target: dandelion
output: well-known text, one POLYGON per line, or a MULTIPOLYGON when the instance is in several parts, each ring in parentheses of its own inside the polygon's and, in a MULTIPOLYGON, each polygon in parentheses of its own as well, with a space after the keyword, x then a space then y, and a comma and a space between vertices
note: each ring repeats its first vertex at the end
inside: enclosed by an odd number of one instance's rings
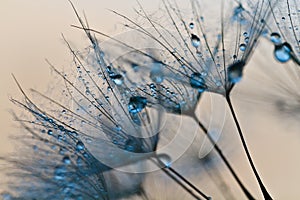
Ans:
MULTIPOLYGON (((148 73, 152 83, 146 84, 155 94, 162 93, 165 98, 159 102, 171 112, 189 115, 194 118, 199 125, 209 137, 210 141, 214 144, 214 140, 210 137, 207 130, 197 118, 195 115, 195 108, 201 96, 204 91, 216 93, 225 96, 236 125, 244 148, 253 171, 259 184, 265 199, 271 199, 262 182, 254 165, 247 146, 238 120, 231 102, 230 93, 233 88, 242 78, 244 68, 252 54, 260 36, 266 32, 266 22, 270 14, 270 4, 275 5, 276 1, 270 2, 258 1, 254 3, 247 2, 231 3, 215 3, 221 6, 221 15, 216 15, 213 9, 208 9, 210 13, 206 13, 201 7, 206 4, 201 4, 197 1, 191 1, 192 19, 187 21, 185 16, 179 7, 175 2, 163 1, 165 12, 167 16, 167 22, 162 24, 154 19, 151 19, 141 6, 139 14, 153 30, 149 31, 141 25, 121 14, 114 12, 126 19, 131 25, 126 24, 126 26, 138 32, 152 40, 155 46, 161 47, 164 50, 156 51, 144 49, 140 50, 126 42, 116 39, 113 40, 131 50, 131 57, 128 53, 122 61, 117 66, 123 68, 126 63, 132 68, 142 67, 141 73, 145 74, 142 76, 141 83, 148 82, 144 75, 148 73), (225 10, 233 10, 233 14, 225 13, 225 10), (178 91, 179 95, 172 96, 175 92, 173 91, 178 91), (186 85, 194 89, 186 89, 186 85), (227 33, 226 29, 230 29, 230 33, 227 33), (152 85, 153 81, 158 86, 152 85), (235 33, 234 38, 231 33, 235 33), (178 81, 182 84, 180 87, 178 81), (215 23, 218 27, 214 27, 215 23)), ((254 199, 241 183, 219 148, 216 145, 215 148, 226 164, 244 192, 249 199, 254 199)), ((148 95, 154 96, 147 92, 147 87, 143 87, 139 84, 139 89, 148 95)), ((110 37, 98 31, 88 29, 106 37, 110 37)), ((133 81, 135 86, 137 86, 136 81, 133 81)))
MULTIPOLYGON (((140 24, 119 13, 114 12, 128 21, 127 27, 144 40, 133 41, 142 43, 142 48, 121 39, 114 38, 92 29, 82 20, 74 9, 81 26, 76 28, 83 29, 91 43, 88 54, 76 53, 66 41, 73 56, 77 71, 75 80, 71 81, 70 75, 60 72, 50 64, 52 69, 62 78, 66 87, 64 95, 69 99, 65 105, 35 91, 33 92, 47 100, 52 107, 47 109, 42 109, 30 100, 24 92, 25 104, 15 100, 12 101, 29 111, 36 118, 29 125, 24 121, 21 125, 31 133, 34 139, 30 141, 31 150, 38 153, 27 159, 8 159, 16 168, 21 169, 21 173, 17 173, 17 177, 29 176, 28 180, 38 179, 37 185, 32 187, 37 191, 34 196, 30 196, 28 187, 17 186, 17 197, 36 198, 51 198, 90 199, 125 198, 137 194, 147 198, 142 189, 142 183, 145 178, 145 173, 132 175, 126 172, 144 172, 152 160, 158 166, 179 185, 196 198, 194 192, 206 199, 210 198, 170 166, 170 161, 165 162, 156 151, 161 135, 159 128, 161 124, 161 106, 169 113, 191 116, 207 136, 248 199, 255 199, 243 184, 212 136, 196 115, 196 108, 204 92, 216 93, 225 97, 231 111, 249 161, 258 181, 265 199, 271 199, 260 178, 249 153, 240 125, 231 102, 230 94, 235 85, 242 80, 244 68, 248 62, 257 44, 259 38, 266 30, 266 23, 274 3, 269 1, 214 2, 217 6, 207 6, 205 2, 192 1, 187 13, 175 2, 163 1, 164 22, 148 14, 141 5, 137 12, 144 24, 140 24), (103 48, 92 33, 111 38, 114 43, 110 49, 103 48), (47 189, 51 192, 45 196, 38 196, 47 189), (60 156, 61 147, 69 147, 60 156), (54 148, 48 152, 48 144, 54 148), (84 187, 88 191, 80 191, 84 187), (151 29, 144 28, 147 24, 151 29), (111 57, 118 57, 114 61, 111 57), (61 109, 61 114, 56 113, 61 109), (86 64, 81 60, 87 60, 86 64), (131 184, 125 184, 133 180, 131 184), (151 47, 147 48, 148 42, 151 47)), ((293 53, 290 46, 284 43, 284 52, 293 53)), ((8 199, 9 193, 2 196, 8 199)), ((16 192, 13 186, 12 191, 16 192)))
MULTIPOLYGON (((23 148, 21 152, 9 158, 3 158, 12 168, 7 168, 9 174, 13 175, 16 179, 7 184, 10 192, 2 194, 2 198, 23 199, 114 199, 130 197, 134 195, 141 195, 146 198, 142 188, 142 184, 148 165, 145 160, 151 157, 156 158, 156 168, 163 168, 163 171, 189 193, 199 199, 194 193, 198 193, 206 199, 210 198, 202 192, 170 166, 162 161, 161 155, 156 155, 156 150, 158 139, 158 131, 159 123, 155 123, 159 117, 148 108, 148 100, 131 91, 124 91, 117 87, 122 83, 122 76, 114 72, 110 67, 93 69, 81 61, 83 55, 74 51, 68 42, 66 42, 74 58, 74 62, 77 72, 74 81, 70 75, 60 72, 49 62, 50 67, 65 83, 63 94, 66 101, 60 102, 38 92, 34 90, 31 91, 40 98, 48 102, 43 106, 39 106, 27 96, 19 84, 17 84, 25 98, 24 102, 13 99, 11 101, 26 110, 33 116, 33 120, 23 120, 16 116, 16 120, 21 122, 22 128, 30 133, 29 137, 24 140, 23 148), (27 185, 30 181, 33 185, 27 185), (188 187, 192 187, 193 192, 188 187)), ((106 65, 100 53, 95 59, 100 66, 106 65)), ((101 52, 93 42, 96 53, 101 52)))

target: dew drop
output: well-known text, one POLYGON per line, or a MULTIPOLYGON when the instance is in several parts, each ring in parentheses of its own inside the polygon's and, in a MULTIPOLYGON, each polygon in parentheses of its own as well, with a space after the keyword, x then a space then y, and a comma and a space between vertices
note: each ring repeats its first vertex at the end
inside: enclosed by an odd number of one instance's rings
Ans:
POLYGON ((240 44, 239 48, 240 48, 241 51, 245 51, 246 49, 246 44, 240 44))
POLYGON ((234 84, 239 82, 242 78, 243 73, 243 69, 245 65, 245 62, 243 61, 240 61, 236 62, 228 67, 228 78, 229 82, 230 82, 234 84))
POLYGON ((48 135, 52 135, 53 133, 53 131, 52 130, 48 130, 47 134, 48 132, 48 135))
POLYGON ((123 76, 121 74, 118 74, 114 75, 110 75, 110 77, 116 85, 122 85, 123 83, 123 76))
POLYGON ((71 164, 71 160, 70 160, 69 156, 64 156, 66 157, 63 157, 62 161, 63 163, 68 165, 71 164))
POLYGON ((280 62, 284 63, 290 60, 291 58, 291 54, 292 50, 291 46, 287 43, 286 42, 280 45, 277 45, 275 46, 274 55, 276 59, 280 62))
POLYGON ((272 32, 274 33, 271 33, 270 38, 271 42, 272 42, 276 45, 280 44, 281 42, 281 37, 279 33, 275 32, 272 32))
POLYGON ((200 45, 200 38, 196 35, 192 34, 191 36, 191 40, 192 44, 195 48, 198 48, 200 45))
POLYGON ((128 106, 128 110, 131 114, 135 114, 140 112, 146 107, 147 103, 147 98, 139 96, 135 96, 130 98, 128 106))
POLYGON ((138 72, 140 68, 137 64, 131 64, 131 68, 132 68, 134 72, 138 72))
POLYGON ((190 29, 194 29, 194 25, 195 26, 193 22, 192 21, 189 25, 190 29))
POLYGON ((192 87, 199 90, 199 92, 204 92, 207 88, 206 83, 205 85, 205 80, 203 79, 201 74, 199 73, 193 73, 190 78, 190 83, 191 87, 192 87))
POLYGON ((78 141, 76 145, 76 150, 79 151, 84 150, 85 146, 84 145, 81 141, 78 141))

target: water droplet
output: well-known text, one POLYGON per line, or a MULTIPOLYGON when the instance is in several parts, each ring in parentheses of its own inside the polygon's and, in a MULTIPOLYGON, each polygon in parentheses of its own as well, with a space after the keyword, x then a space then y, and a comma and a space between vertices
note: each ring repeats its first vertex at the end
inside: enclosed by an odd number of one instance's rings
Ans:
POLYGON ((277 45, 275 46, 274 55, 276 59, 280 62, 284 63, 290 60, 291 58, 291 54, 292 50, 291 46, 287 43, 286 42, 280 45, 277 45))
POLYGON ((192 34, 191 36, 191 40, 192 44, 195 48, 198 48, 200 45, 200 38, 196 35, 192 34))
POLYGON ((207 71, 202 71, 201 74, 202 77, 206 77, 208 75, 207 71))
POLYGON ((68 165, 71 164, 71 160, 70 160, 69 156, 65 156, 64 158, 63 156, 62 162, 68 165))
POLYGON ((160 63, 153 63, 150 74, 150 78, 156 83, 162 83, 164 79, 162 67, 164 66, 160 63))
POLYGON ((243 61, 240 61, 236 62, 228 67, 228 78, 229 82, 234 83, 235 83, 239 82, 242 78, 243 73, 243 69, 245 65, 245 62, 243 61))
POLYGON ((116 131, 120 132, 122 129, 123 128, 119 125, 116 125, 116 131))
POLYGON ((84 145, 81 141, 78 141, 76 145, 76 150, 79 151, 84 150, 85 146, 84 145))
POLYGON ((131 66, 134 71, 134 72, 138 72, 140 68, 139 65, 135 64, 131 64, 131 66))
POLYGON ((123 83, 123 76, 121 74, 118 74, 114 75, 110 75, 110 77, 116 85, 122 85, 123 83))
POLYGON ((243 35, 244 37, 248 37, 248 33, 246 32, 244 32, 243 35))
POLYGON ((152 83, 149 85, 150 89, 155 90, 156 89, 156 85, 153 83, 152 83))
POLYGON ((190 78, 190 83, 191 87, 192 87, 199 90, 199 92, 204 92, 207 88, 206 83, 205 85, 205 80, 203 79, 201 74, 199 73, 193 73, 190 78))
POLYGON ((48 130, 47 134, 48 132, 48 135, 52 135, 53 133, 53 131, 52 130, 48 130))
POLYGON ((192 21, 189 25, 190 29, 193 29, 194 27, 194 23, 192 21))
POLYGON ((275 32, 272 32, 274 33, 271 33, 270 38, 271 42, 272 42, 276 45, 280 44, 281 42, 281 37, 279 33, 275 32))
POLYGON ((131 114, 135 114, 140 112, 146 107, 147 103, 147 98, 139 96, 135 96, 130 98, 128 106, 128 110, 131 114))
POLYGON ((240 48, 241 51, 245 51, 246 49, 246 44, 240 44, 239 48, 240 48))

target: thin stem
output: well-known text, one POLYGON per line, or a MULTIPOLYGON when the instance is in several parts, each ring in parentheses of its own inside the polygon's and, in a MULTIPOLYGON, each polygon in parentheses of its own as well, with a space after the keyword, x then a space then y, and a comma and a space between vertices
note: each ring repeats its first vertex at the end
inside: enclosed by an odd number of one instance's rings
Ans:
POLYGON ((221 158, 225 164, 240 187, 245 195, 249 200, 253 200, 255 199, 247 189, 241 181, 238 176, 234 170, 218 145, 214 140, 210 134, 209 134, 207 129, 201 122, 197 117, 198 116, 194 115, 193 118, 198 124, 199 126, 203 131, 210 141, 214 146, 214 148, 221 158))
POLYGON ((180 179, 182 181, 190 187, 197 193, 205 199, 207 200, 211 200, 211 197, 207 196, 204 192, 200 191, 198 188, 185 178, 178 172, 173 168, 171 166, 167 166, 157 157, 158 164, 156 161, 156 160, 151 159, 157 166, 162 168, 162 169, 165 173, 167 175, 173 180, 177 183, 187 192, 197 199, 201 199, 199 197, 195 195, 193 191, 191 190, 185 185, 181 182, 180 183, 180 179))
POLYGON ((205 199, 210 200, 212 199, 210 197, 206 195, 202 192, 196 187, 186 179, 184 177, 171 167, 167 167, 167 169, 168 169, 181 179, 183 181, 192 188, 199 194, 205 198, 205 199))
POLYGON ((239 135, 248 160, 252 169, 259 184, 260 188, 265 200, 272 200, 272 198, 271 196, 266 189, 256 169, 252 159, 249 151, 244 137, 239 123, 236 115, 229 95, 226 95, 226 99, 230 109, 232 115, 234 119, 234 121, 238 130, 239 135))

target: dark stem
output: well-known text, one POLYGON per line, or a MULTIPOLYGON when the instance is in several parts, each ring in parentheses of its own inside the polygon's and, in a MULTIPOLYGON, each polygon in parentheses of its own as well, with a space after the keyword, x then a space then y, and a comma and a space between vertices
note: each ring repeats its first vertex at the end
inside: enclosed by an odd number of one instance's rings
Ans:
POLYGON ((191 190, 185 185, 183 183, 187 184, 190 187, 197 193, 205 199, 207 200, 211 200, 211 197, 207 196, 204 192, 200 191, 198 188, 185 178, 183 176, 170 166, 167 166, 157 157, 158 164, 155 160, 151 159, 157 166, 162 168, 162 169, 165 173, 167 175, 177 183, 187 192, 197 199, 201 199, 196 195, 195 195, 193 191, 191 190))
POLYGON ((238 130, 239 135, 245 152, 247 156, 247 158, 258 182, 262 193, 264 197, 265 200, 272 200, 272 198, 266 189, 256 169, 252 159, 249 151, 244 137, 239 123, 233 107, 232 104, 231 100, 229 95, 226 95, 226 99, 230 109, 232 115, 235 123, 238 130))
POLYGON ((183 181, 192 188, 199 194, 203 197, 208 200, 211 200, 211 198, 206 195, 202 192, 196 187, 186 179, 184 177, 171 167, 167 167, 167 169, 168 169, 181 179, 183 181))
POLYGON ((198 118, 194 115, 193 118, 198 124, 199 126, 203 131, 210 141, 214 146, 214 148, 221 158, 225 164, 240 187, 245 195, 249 200, 253 200, 255 199, 247 189, 241 181, 232 167, 227 159, 218 145, 214 140, 212 137, 208 132, 207 128, 202 124, 198 118))

